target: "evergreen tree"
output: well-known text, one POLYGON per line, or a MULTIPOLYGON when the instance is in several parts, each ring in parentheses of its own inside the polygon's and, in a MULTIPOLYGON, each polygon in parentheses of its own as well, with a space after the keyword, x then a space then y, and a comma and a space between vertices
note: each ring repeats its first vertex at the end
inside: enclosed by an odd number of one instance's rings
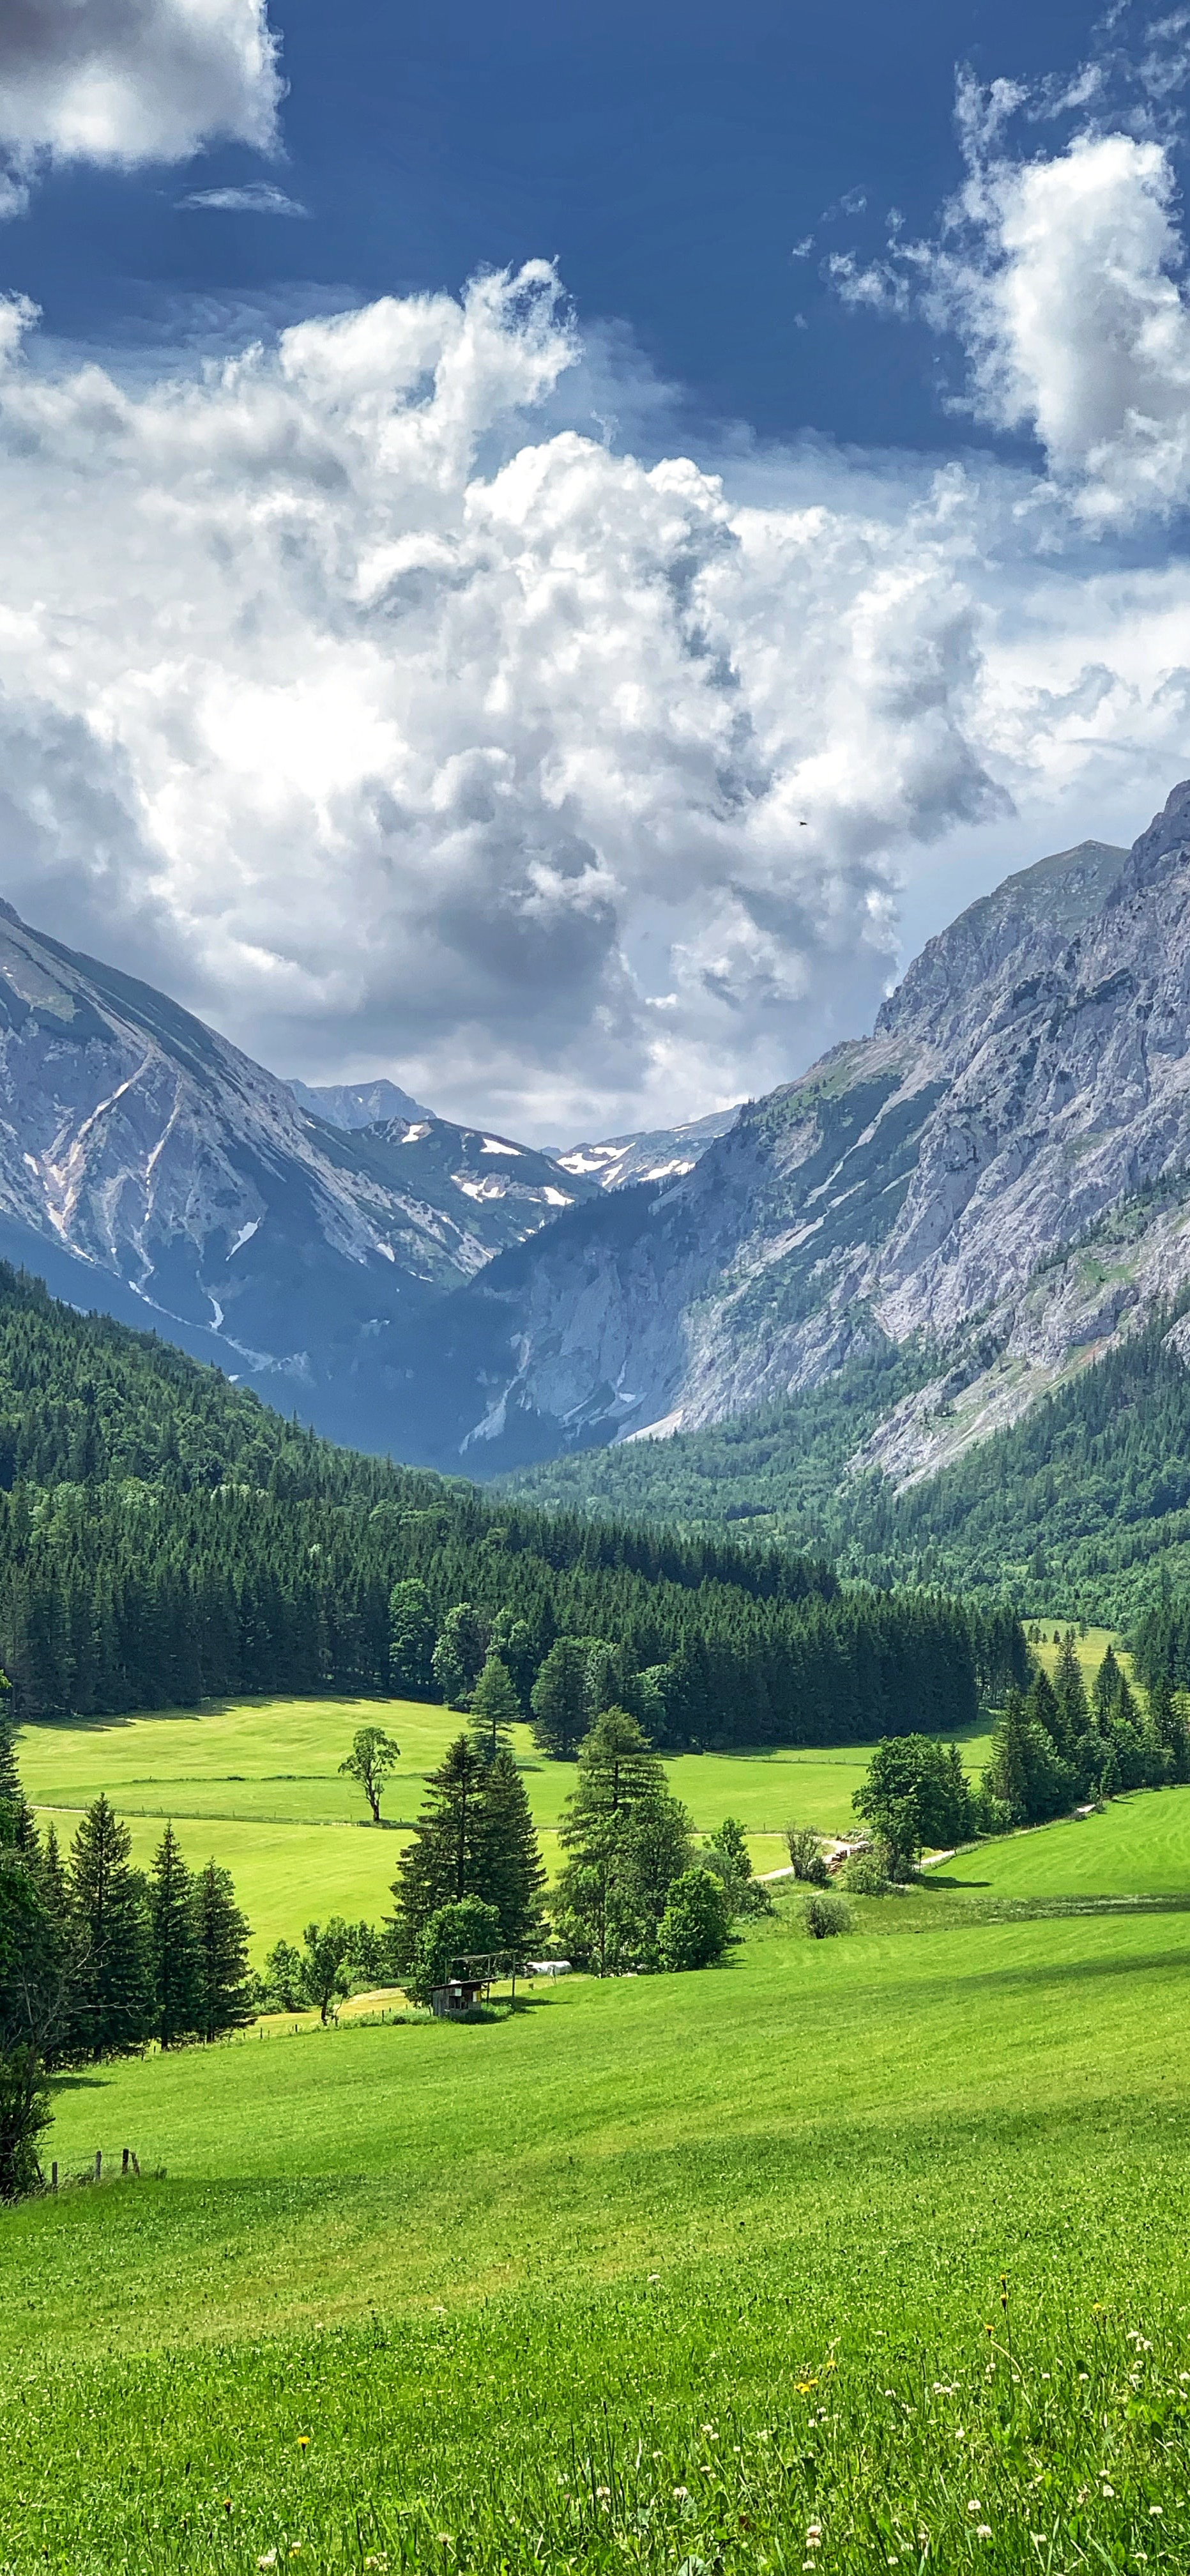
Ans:
POLYGON ((163 2050, 199 2027, 199 1955, 193 1879, 179 1849, 172 1826, 169 1822, 156 1853, 149 1892, 156 2013, 156 2033, 163 2050))
POLYGON ((565 1808, 560 1838, 567 1857, 558 1882, 558 1918, 563 1940, 601 1976, 625 1965, 654 1963, 659 1929, 671 1885, 691 1863, 692 1837, 686 1810, 669 1794, 664 1769, 637 1722, 624 1711, 613 1709, 601 1714, 580 1748, 578 1780, 565 1808))
POLYGON ((472 1695, 471 1710, 476 1747, 486 1761, 492 1762, 507 1744, 509 1730, 521 1717, 520 1705, 508 1668, 498 1653, 490 1650, 472 1695))
POLYGON ((574 1756, 590 1725, 589 1657, 585 1643, 573 1636, 558 1637, 543 1662, 531 1695, 534 1741, 543 1749, 561 1759, 574 1756))
POLYGON ((542 1897, 546 1880, 527 1792, 511 1752, 501 1747, 488 1765, 482 1786, 481 1847, 478 1876, 479 1894, 497 1911, 501 1942, 520 1964, 533 1951, 541 1936, 542 1897))
POLYGON ((1060 1651, 1055 1681, 1055 1695, 1058 1707, 1060 1731, 1057 1738, 1060 1750, 1069 1755, 1087 1730, 1088 1719, 1087 1697, 1073 1632, 1068 1630, 1060 1651))
POLYGON ((467 1709, 486 1656, 487 1646, 487 1626, 469 1602, 460 1602, 447 1613, 433 1651, 432 1668, 434 1682, 441 1698, 452 1708, 467 1709))
POLYGON ((1075 1771, 1059 1754, 1047 1727, 1030 1714, 1027 1704, 1015 1690, 1009 1692, 999 1724, 993 1733, 991 1758, 984 1774, 984 1790, 1014 1824, 1041 1822, 1062 1812, 1071 1802, 1077 1784, 1075 1771))
POLYGON ((428 1589, 421 1579, 412 1578, 397 1582, 391 1590, 389 1605, 389 1688, 394 1696, 417 1700, 429 1698, 433 1689, 432 1660, 435 1633, 428 1589))
POLYGON ((1063 1714, 1056 1692, 1044 1669, 1039 1667, 1033 1679, 1026 1701, 1027 1712, 1031 1721, 1043 1726, 1050 1739, 1060 1751, 1065 1748, 1065 1736, 1063 1714))
POLYGON ((236 1903, 231 1875, 211 1859, 198 1877, 194 1890, 194 1916, 197 1952, 198 1992, 197 2029, 204 2040, 209 2041, 252 2020, 253 2010, 248 1963, 249 1924, 236 1903))
POLYGON ((454 1740, 438 1770, 427 1776, 425 1800, 410 1843, 402 1855, 394 1888, 398 1948, 403 1967, 412 1960, 424 1922, 440 1907, 472 1895, 482 1896, 487 1847, 484 1830, 483 1795, 486 1768, 464 1732, 454 1740))
POLYGON ((76 1948, 72 2035, 80 2051, 93 2058, 131 2052, 143 2046, 152 2031, 154 2007, 150 1929, 144 1881, 129 1866, 131 1836, 102 1794, 86 1812, 72 1844, 69 1874, 70 1908, 76 1948))
POLYGON ((1108 1722, 1115 1712, 1123 1677, 1112 1647, 1109 1643, 1096 1675, 1093 1690, 1093 1710, 1100 1732, 1104 1732, 1108 1722))

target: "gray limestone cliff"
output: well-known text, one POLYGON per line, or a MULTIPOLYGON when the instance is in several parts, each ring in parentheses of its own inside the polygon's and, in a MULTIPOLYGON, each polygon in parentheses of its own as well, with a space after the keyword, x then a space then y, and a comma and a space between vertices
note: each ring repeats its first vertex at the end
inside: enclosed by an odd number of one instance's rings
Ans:
POLYGON ((480 1473, 582 1443, 692 1429, 814 1385, 873 1343, 918 1346, 930 1382, 883 1423, 864 1455, 902 1481, 930 1471, 970 1441, 1006 1422, 1190 1278, 1190 784, 1182 785, 1131 852, 1091 841, 1011 877, 928 944, 881 1011, 872 1037, 836 1048, 795 1083, 746 1108, 686 1178, 622 1194, 622 1206, 582 1210, 492 1266, 428 1320, 418 1430, 423 1450, 480 1473))

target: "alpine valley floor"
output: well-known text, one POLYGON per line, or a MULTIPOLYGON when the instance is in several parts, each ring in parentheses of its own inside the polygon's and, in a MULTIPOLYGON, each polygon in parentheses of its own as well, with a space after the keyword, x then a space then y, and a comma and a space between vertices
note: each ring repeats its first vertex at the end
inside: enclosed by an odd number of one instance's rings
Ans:
MULTIPOLYGON (((134 1863, 147 1868, 167 1818, 173 1818, 185 1857, 199 1867, 212 1855, 230 1870, 254 1931, 253 1956, 258 1964, 277 1938, 297 1939, 306 1920, 332 1912, 377 1921, 392 1910, 391 1886, 400 1852, 422 1800, 424 1779, 467 1720, 456 1712, 423 1703, 309 1698, 238 1701, 204 1709, 25 1727, 17 1740, 22 1777, 43 1826, 53 1823, 65 1849, 84 1807, 103 1790, 132 1830, 134 1863), (386 1786, 382 1809, 391 1827, 378 1833, 364 1822, 363 1794, 337 1771, 357 1726, 382 1725, 402 1747, 402 1760, 386 1786)), ((666 1762, 671 1788, 688 1805, 698 1832, 711 1833, 730 1812, 745 1825, 755 1870, 775 1870, 788 1860, 782 1830, 791 1821, 838 1833, 856 1823, 851 1801, 870 1760, 871 1746, 849 1745, 679 1756, 666 1762)), ((562 1804, 575 1783, 575 1765, 545 1759, 524 1725, 511 1731, 550 1872, 554 1869, 562 1804)), ((978 1734, 964 1741, 964 1760, 975 1774, 987 1759, 988 1737, 978 1734)))
MULTIPOLYGON (((1032 1890, 1010 1903, 953 1885, 856 1905, 850 1938, 807 1942, 792 1895, 712 1973, 567 1984, 469 2027, 413 2022, 263 2038, 109 2065, 62 2082, 50 2147, 67 2175, 133 2146, 143 2178, 64 2189, 0 2219, 0 2568, 108 2576, 115 2570, 399 2569, 708 2571, 1184 2567, 1190 2554, 1190 2016, 1190 1879, 1149 1903, 1044 1912, 1074 1826, 1024 1836, 1032 1890)), ((1122 1816, 1190 1817, 1190 1790, 1134 1798, 1122 1816)))

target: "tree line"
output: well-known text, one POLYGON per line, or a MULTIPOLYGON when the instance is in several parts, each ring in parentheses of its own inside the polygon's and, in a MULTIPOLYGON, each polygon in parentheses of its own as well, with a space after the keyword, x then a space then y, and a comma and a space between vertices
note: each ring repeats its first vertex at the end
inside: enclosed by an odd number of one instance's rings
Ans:
POLYGON ((878 1838, 880 1870, 895 1879, 913 1870, 924 1848, 947 1848, 983 1836, 1052 1820, 1076 1806, 1134 1789, 1190 1782, 1190 1722, 1165 1673, 1159 1672, 1142 1702, 1134 1692, 1110 1643, 1087 1692, 1073 1630, 1066 1630, 1053 1679, 1036 1663, 1028 1689, 1010 1688, 993 1732, 989 1760, 978 1783, 967 1778, 957 1744, 945 1745, 915 1733, 888 1739, 878 1746, 853 1804, 878 1838))
POLYGON ((1018 1622, 998 1603, 974 1612, 936 1592, 842 1591, 830 1567, 813 1557, 539 1512, 503 1497, 335 1449, 154 1338, 56 1306, 39 1286, 0 1266, 0 1647, 22 1720, 112 1714, 253 1691, 427 1696, 466 1709, 493 1654, 529 1715, 546 1664, 565 1750, 572 1752, 594 1711, 578 1704, 576 1655, 599 1645, 621 1658, 618 1695, 658 1745, 854 1740, 906 1725, 961 1726, 973 1720, 977 1699, 1011 1680, 1025 1653, 1018 1622))
POLYGON ((212 1860, 199 1872, 190 1871, 167 1824, 149 1874, 132 1867, 130 1832, 102 1795, 85 1811, 65 1855, 52 1825, 42 1838, 19 1781, 7 1684, 0 1675, 5 1702, 0 1718, 0 2198, 11 2197, 36 2177, 36 2137, 48 2122, 46 2071, 139 2051, 153 2038, 166 2048, 188 2041, 212 2041, 251 2019, 256 1996, 247 1961, 248 1926, 237 1904, 230 1875, 212 1860))

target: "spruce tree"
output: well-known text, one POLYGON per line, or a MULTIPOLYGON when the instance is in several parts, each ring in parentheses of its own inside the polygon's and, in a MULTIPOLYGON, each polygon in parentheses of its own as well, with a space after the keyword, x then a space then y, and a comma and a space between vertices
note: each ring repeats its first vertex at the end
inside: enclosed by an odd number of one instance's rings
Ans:
POLYGON ((156 1855, 150 1882, 150 1899, 157 2036, 163 2049, 200 2027, 198 1934, 192 1876, 181 1855, 172 1826, 169 1822, 156 1855))
POLYGON ((1088 1720, 1087 1696, 1073 1633, 1068 1631, 1060 1651, 1055 1679, 1055 1690, 1061 1733, 1058 1738, 1060 1749, 1068 1754, 1087 1732, 1088 1720))
POLYGON ((499 1918, 501 1942, 521 1964, 540 1939, 542 1900, 546 1879, 526 1788, 510 1751, 500 1747, 487 1767, 483 1783, 480 1832, 479 1895, 496 1909, 499 1918))
POLYGON ((1093 1706, 1097 1724, 1101 1732, 1106 1732, 1108 1724, 1115 1713, 1122 1681, 1122 1675, 1112 1647, 1109 1643, 1095 1678, 1093 1690, 1093 1706))
POLYGON ((200 1874, 194 1887, 194 1916, 197 1956, 197 2029, 207 2042, 250 2021, 253 2013, 248 1965, 249 1926, 235 1899, 231 1875, 211 1859, 200 1874))
POLYGON ((610 1709, 597 1719, 580 1750, 578 1780, 565 1809, 559 1837, 568 1856, 558 1883, 559 1926, 564 1940, 602 1975, 628 1964, 652 1964, 670 1884, 691 1864, 692 1848, 690 1821, 684 1808, 669 1793, 664 1768, 635 1720, 622 1710, 610 1709))
POLYGON ((432 1670, 434 1682, 443 1700, 452 1708, 463 1709, 468 1707, 487 1653, 487 1626, 469 1602, 461 1602, 448 1611, 433 1651, 432 1670))
POLYGON ((72 1844, 69 1877, 70 1908, 77 1955, 72 2019, 78 2048, 94 2059, 139 2049, 151 2034, 153 2023, 153 1987, 150 1930, 144 1881, 129 1866, 131 1837, 102 1794, 85 1813, 72 1844))
POLYGON ((558 1638, 543 1661, 531 1695, 534 1741, 544 1750, 560 1759, 574 1755, 588 1730, 591 1716, 588 1649, 585 1642, 569 1635, 558 1638))
POLYGON ((396 1696, 415 1700, 429 1698, 433 1685, 431 1662, 434 1644, 434 1622, 427 1588, 421 1580, 413 1578, 398 1582, 392 1588, 389 1604, 389 1689, 396 1696))
POLYGON ((1028 1768, 1027 1718, 1025 1704, 1016 1687, 1008 1691, 1001 1716, 992 1736, 991 1757, 984 1774, 984 1785, 989 1795, 1005 1808, 1012 1822, 1024 1821, 1027 1814, 1028 1768))
POLYGON ((509 1730, 521 1718, 520 1704, 508 1669, 499 1654, 490 1650, 472 1695, 471 1709, 473 1738, 482 1758, 490 1763, 506 1748, 509 1730))
POLYGON ((404 1965, 411 1959, 424 1922, 440 1907, 471 1895, 482 1896, 487 1847, 483 1821, 483 1787, 487 1769, 464 1732, 452 1742, 440 1767, 426 1778, 426 1797, 410 1843, 401 1857, 398 1879, 393 1883, 399 1950, 404 1965))

